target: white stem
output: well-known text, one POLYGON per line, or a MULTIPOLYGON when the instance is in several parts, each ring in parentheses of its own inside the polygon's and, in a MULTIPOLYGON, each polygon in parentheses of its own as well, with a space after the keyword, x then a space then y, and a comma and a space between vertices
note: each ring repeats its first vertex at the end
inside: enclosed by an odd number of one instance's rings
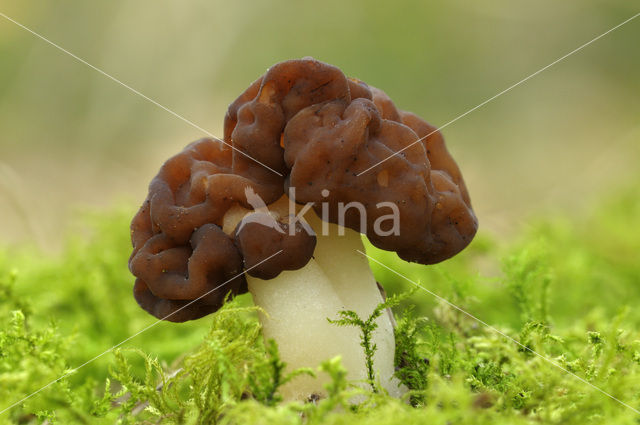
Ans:
MULTIPOLYGON (((288 364, 288 371, 303 367, 315 368, 323 361, 339 355, 348 373, 348 379, 364 387, 368 387, 364 350, 361 344, 360 329, 353 327, 339 327, 328 322, 326 318, 337 319, 340 310, 353 310, 365 321, 383 300, 366 258, 355 251, 364 249, 359 233, 346 229, 345 235, 339 237, 337 225, 329 224, 329 235, 321 235, 321 221, 311 213, 306 217, 316 232, 318 238, 313 259, 302 269, 283 272, 273 280, 265 281, 248 276, 248 285, 255 304, 261 307, 267 314, 260 317, 265 338, 277 341, 282 360, 288 364)), ((377 321, 378 327, 374 333, 372 342, 378 346, 373 360, 376 377, 392 396, 399 396, 402 392, 394 376, 394 336, 392 323, 388 315, 384 314, 377 321)), ((301 375, 282 388, 281 392, 286 399, 305 400, 312 394, 322 395, 326 377, 315 379, 301 375)))

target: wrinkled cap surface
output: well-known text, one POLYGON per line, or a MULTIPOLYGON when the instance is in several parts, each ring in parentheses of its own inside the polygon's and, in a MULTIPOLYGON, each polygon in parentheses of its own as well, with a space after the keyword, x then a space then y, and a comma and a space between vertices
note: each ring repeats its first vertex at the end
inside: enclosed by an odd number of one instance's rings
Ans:
POLYGON ((249 268, 248 273, 264 279, 273 278, 284 270, 295 270, 304 266, 312 256, 316 239, 285 220, 279 226, 284 232, 260 224, 255 212, 247 216, 231 235, 222 231, 224 214, 235 205, 252 209, 248 193, 254 193, 268 206, 293 188, 298 203, 311 203, 322 218, 321 203, 327 204, 328 220, 365 233, 376 247, 397 252, 404 260, 430 264, 452 257, 470 243, 477 229, 477 223, 460 170, 447 150, 441 133, 413 113, 399 110, 384 92, 359 80, 347 78, 338 68, 312 59, 288 60, 274 65, 231 104, 224 120, 224 141, 205 139, 193 143, 165 163, 149 186, 149 195, 130 225, 134 249, 128 265, 136 278, 134 295, 141 307, 157 317, 172 321, 183 321, 201 317, 218 309, 228 293, 235 295, 248 291, 242 270, 249 268), (392 232, 384 219, 392 211, 398 211, 399 232, 392 232), (364 221, 358 208, 340 209, 352 201, 364 205, 364 221), (259 262, 278 250, 283 251, 268 264, 259 262))

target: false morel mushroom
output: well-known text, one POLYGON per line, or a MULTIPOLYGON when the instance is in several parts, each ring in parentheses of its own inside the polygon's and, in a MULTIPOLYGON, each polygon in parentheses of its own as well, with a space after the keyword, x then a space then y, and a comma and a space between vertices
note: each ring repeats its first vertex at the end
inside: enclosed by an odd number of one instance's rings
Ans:
MULTIPOLYGON (((248 291, 265 313, 259 315, 265 337, 275 339, 288 368, 315 367, 322 361, 339 354, 353 381, 365 381, 368 375, 357 328, 340 328, 328 323, 342 310, 352 310, 366 319, 383 299, 366 258, 356 251, 364 251, 361 233, 376 247, 395 252, 403 259, 424 264, 438 263, 456 254, 471 242, 478 226, 461 173, 446 148, 441 133, 414 114, 399 110, 384 92, 355 79, 346 78, 339 68, 308 58, 275 64, 231 104, 224 120, 224 140, 204 139, 193 143, 165 163, 150 184, 148 196, 131 224, 133 251, 128 265, 135 276, 134 297, 143 309, 161 319, 178 322, 200 318, 219 309, 228 294, 237 295, 248 291)), ((394 396, 402 393, 394 374, 394 335, 390 316, 381 315, 374 338, 376 374, 381 384, 394 396)), ((280 390, 287 399, 307 399, 310 395, 322 393, 322 382, 301 375, 280 390)))

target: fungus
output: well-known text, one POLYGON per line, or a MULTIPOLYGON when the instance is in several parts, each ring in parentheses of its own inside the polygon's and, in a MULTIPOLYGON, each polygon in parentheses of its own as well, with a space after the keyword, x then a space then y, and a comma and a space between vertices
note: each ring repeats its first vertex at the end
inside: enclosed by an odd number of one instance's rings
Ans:
MULTIPOLYGON (((362 233, 378 248, 396 252, 403 259, 428 265, 454 256, 472 240, 478 226, 460 170, 445 147, 441 133, 414 114, 397 109, 387 94, 356 79, 346 78, 339 68, 308 58, 275 64, 231 104, 224 121, 224 141, 207 139, 194 142, 164 164, 149 186, 149 195, 131 224, 133 251, 128 265, 135 276, 134 295, 141 307, 158 318, 179 322, 198 318, 218 310, 228 293, 235 295, 249 292, 266 314, 259 314, 265 337, 275 339, 288 368, 310 367, 339 354, 352 380, 365 381, 368 375, 357 329, 336 327, 328 322, 342 310, 352 310, 365 318, 384 300, 366 260, 357 250, 363 251, 362 233)), ((394 338, 392 320, 388 315, 379 316, 373 342, 377 347, 374 366, 380 383, 394 396, 402 392, 394 376, 394 338)), ((304 400, 323 391, 321 382, 300 375, 280 390, 286 398, 304 400)))

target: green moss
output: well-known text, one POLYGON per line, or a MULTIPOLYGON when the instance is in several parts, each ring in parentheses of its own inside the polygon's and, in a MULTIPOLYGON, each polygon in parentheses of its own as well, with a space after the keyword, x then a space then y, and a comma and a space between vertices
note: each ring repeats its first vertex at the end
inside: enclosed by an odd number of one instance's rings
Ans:
POLYGON ((402 299, 407 298, 411 294, 403 294, 401 295, 394 295, 389 297, 384 301, 375 307, 371 314, 364 321, 355 311, 349 310, 338 311, 339 319, 335 319, 327 318, 328 322, 340 326, 353 326, 359 328, 361 341, 360 344, 363 349, 365 356, 365 364, 367 372, 367 379, 373 392, 377 393, 379 389, 377 383, 376 374, 374 368, 374 357, 378 347, 372 342, 373 334, 378 327, 377 319, 387 310, 398 305, 402 299))
MULTIPOLYGON (((181 325, 162 322, 0 415, 0 424, 73 423, 263 424, 539 424, 639 424, 640 415, 599 391, 594 386, 636 409, 640 408, 640 309, 640 279, 640 193, 636 187, 610 200, 588 217, 553 217, 531 223, 515 241, 507 245, 482 235, 461 255, 443 264, 428 267, 405 264, 391 254, 369 251, 385 263, 520 342, 522 347, 420 289, 396 306, 396 375, 410 391, 402 400, 390 398, 374 384, 369 391, 348 383, 339 359, 329 359, 315 369, 295 372, 329 377, 326 398, 307 403, 284 403, 277 390, 295 375, 286 375, 274 342, 263 343, 254 308, 242 296, 206 319, 181 325)), ((126 263, 129 250, 127 222, 133 211, 124 210, 91 216, 58 256, 51 257, 26 249, 0 252, 0 411, 155 322, 134 303, 126 263)), ((370 361, 370 379, 375 382, 372 316, 366 319, 344 312, 337 322, 361 328, 363 350, 370 361)), ((402 293, 412 285, 375 264, 376 277, 390 293, 402 293)))

